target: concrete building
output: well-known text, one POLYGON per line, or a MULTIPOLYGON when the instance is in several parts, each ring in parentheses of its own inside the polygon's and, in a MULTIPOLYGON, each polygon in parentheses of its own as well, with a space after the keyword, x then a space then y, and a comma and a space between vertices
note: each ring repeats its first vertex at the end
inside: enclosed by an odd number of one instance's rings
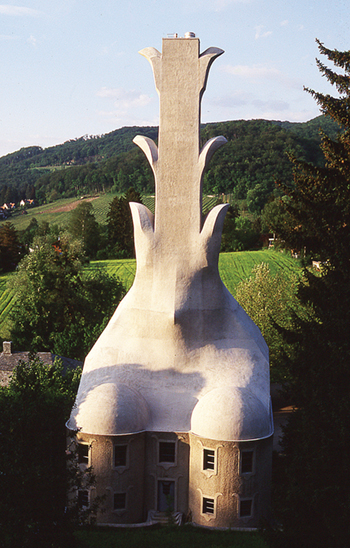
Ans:
POLYGON ((92 464, 97 478, 96 490, 88 496, 106 495, 105 513, 98 515, 98 523, 133 524, 157 519, 162 513, 171 511, 198 525, 214 527, 257 527, 261 518, 268 518, 269 508, 273 423, 270 396, 268 349, 260 331, 224 286, 217 271, 222 228, 227 204, 216 206, 203 220, 201 212, 202 178, 205 166, 217 148, 226 142, 225 137, 216 137, 200 148, 200 107, 211 63, 224 51, 211 47, 200 54, 200 41, 189 32, 186 38, 163 38, 162 53, 151 47, 139 52, 151 62, 160 102, 160 119, 158 147, 149 138, 138 136, 133 140, 144 151, 154 172, 156 189, 155 216, 142 204, 131 204, 134 226, 137 269, 134 283, 85 361, 82 378, 68 427, 78 431, 82 466, 92 464))

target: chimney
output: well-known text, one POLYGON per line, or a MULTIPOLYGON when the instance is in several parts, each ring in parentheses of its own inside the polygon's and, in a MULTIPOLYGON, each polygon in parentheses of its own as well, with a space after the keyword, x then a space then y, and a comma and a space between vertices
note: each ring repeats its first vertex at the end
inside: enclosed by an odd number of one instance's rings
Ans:
POLYGON ((4 341, 3 344, 3 354, 10 355, 12 354, 12 342, 10 341, 4 341))

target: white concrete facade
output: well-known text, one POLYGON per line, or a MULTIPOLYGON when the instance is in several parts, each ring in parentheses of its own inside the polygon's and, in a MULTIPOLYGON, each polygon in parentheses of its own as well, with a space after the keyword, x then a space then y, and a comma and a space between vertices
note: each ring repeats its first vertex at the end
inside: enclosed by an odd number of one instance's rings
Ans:
POLYGON ((268 349, 260 331, 224 286, 217 271, 222 228, 227 205, 216 206, 203 221, 201 213, 202 177, 205 166, 216 149, 227 141, 223 136, 212 139, 200 150, 200 105, 211 63, 224 52, 217 48, 210 48, 200 55, 198 38, 163 39, 162 55, 152 47, 140 51, 151 63, 160 100, 159 148, 150 139, 138 136, 134 141, 145 153, 154 171, 156 190, 155 216, 142 204, 131 204, 134 225, 137 271, 133 285, 86 359, 77 398, 68 426, 84 435, 117 436, 141 432, 190 433, 206 438, 236 442, 269 438, 273 433, 270 394, 268 349))

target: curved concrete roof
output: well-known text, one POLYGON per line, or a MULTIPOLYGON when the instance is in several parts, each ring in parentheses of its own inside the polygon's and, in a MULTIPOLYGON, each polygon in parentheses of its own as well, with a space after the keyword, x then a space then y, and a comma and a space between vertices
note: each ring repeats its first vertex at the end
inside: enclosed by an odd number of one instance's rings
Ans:
POLYGON ((262 402, 247 388, 230 386, 223 388, 217 388, 212 390, 199 400, 193 411, 191 421, 191 431, 195 434, 204 438, 225 441, 245 441, 269 437, 273 432, 273 427, 271 418, 262 402))
POLYGON ((145 430, 149 421, 150 416, 150 412, 146 401, 139 392, 123 384, 103 383, 88 392, 85 400, 73 411, 70 419, 66 426, 73 430, 82 430, 83 432, 104 435, 110 435, 134 433, 145 430))

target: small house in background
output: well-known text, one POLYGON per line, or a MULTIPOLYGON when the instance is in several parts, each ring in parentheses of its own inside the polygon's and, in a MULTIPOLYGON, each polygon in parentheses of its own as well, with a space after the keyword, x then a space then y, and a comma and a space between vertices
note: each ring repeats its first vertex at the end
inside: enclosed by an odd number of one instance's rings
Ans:
POLYGON ((22 207, 29 206, 29 207, 34 205, 34 203, 35 203, 33 199, 22 199, 19 204, 22 207))
POLYGON ((5 210, 9 211, 13 209, 14 209, 16 204, 14 203, 4 203, 2 207, 5 210))
MULTIPOLYGON (((13 350, 11 341, 3 341, 3 349, 0 353, 0 386, 8 386, 14 370, 20 362, 29 362, 30 352, 26 351, 15 351, 13 350)), ((45 364, 52 365, 56 357, 61 359, 64 367, 74 368, 82 364, 79 361, 55 355, 50 352, 39 352, 35 355, 45 364)))

